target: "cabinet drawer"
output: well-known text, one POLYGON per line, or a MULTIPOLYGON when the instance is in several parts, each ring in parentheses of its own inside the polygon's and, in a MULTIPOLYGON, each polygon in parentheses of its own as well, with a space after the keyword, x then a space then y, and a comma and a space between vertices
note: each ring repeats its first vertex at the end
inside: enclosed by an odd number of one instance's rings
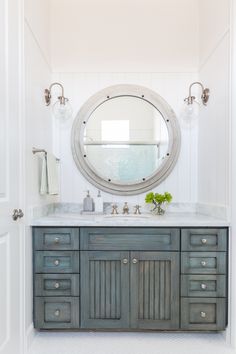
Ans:
POLYGON ((79 274, 35 274, 35 295, 38 296, 79 296, 79 274))
POLYGON ((34 248, 37 250, 79 250, 79 228, 34 228, 34 248))
POLYGON ((180 233, 179 229, 171 228, 81 228, 80 236, 81 238, 81 250, 143 250, 141 251, 150 250, 179 250, 180 246, 180 233))
POLYGON ((181 245, 182 250, 187 251, 227 251, 227 229, 181 229, 181 245))
POLYGON ((226 297, 226 275, 181 275, 181 296, 188 297, 226 297))
POLYGON ((34 319, 35 328, 44 329, 49 329, 72 328, 79 328, 79 297, 35 297, 35 308, 34 319))
POLYGON ((185 252, 187 253, 182 253, 181 258, 181 273, 200 274, 226 274, 226 252, 185 252))
POLYGON ((225 329, 226 325, 226 300, 223 298, 181 298, 181 329, 192 330, 221 330, 225 329))
POLYGON ((38 273, 79 273, 79 251, 35 251, 35 272, 38 273))

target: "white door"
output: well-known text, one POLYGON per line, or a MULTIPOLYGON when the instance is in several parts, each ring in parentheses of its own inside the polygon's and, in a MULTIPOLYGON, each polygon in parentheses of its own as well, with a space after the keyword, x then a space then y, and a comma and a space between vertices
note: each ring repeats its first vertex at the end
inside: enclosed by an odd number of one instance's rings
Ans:
POLYGON ((21 15, 18 0, 0 0, 0 354, 17 354, 21 352, 20 330, 22 327, 20 322, 21 300, 22 302, 20 287, 21 282, 20 249, 20 230, 21 218, 14 222, 12 218, 13 209, 18 208, 23 208, 20 204, 20 185, 21 181, 20 166, 21 162, 20 149, 20 136, 21 98, 22 91, 20 87, 21 83, 21 40, 20 42, 21 28, 20 22, 21 15))

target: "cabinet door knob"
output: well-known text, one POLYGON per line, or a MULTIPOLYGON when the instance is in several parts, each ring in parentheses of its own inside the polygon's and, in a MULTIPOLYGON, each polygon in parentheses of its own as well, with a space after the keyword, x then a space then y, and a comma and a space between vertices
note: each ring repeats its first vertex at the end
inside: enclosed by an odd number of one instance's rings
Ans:
POLYGON ((57 281, 54 285, 54 286, 57 290, 60 286, 60 283, 58 282, 57 281))
POLYGON ((201 238, 201 243, 204 244, 205 244, 207 243, 207 239, 203 238, 202 240, 201 238))
POLYGON ((200 314, 200 315, 202 318, 206 318, 206 312, 201 311, 200 314))
POLYGON ((58 308, 54 313, 54 315, 58 317, 59 315, 60 317, 60 310, 58 308))
POLYGON ((203 266, 204 268, 207 264, 206 261, 201 261, 202 268, 203 266))
POLYGON ((125 257, 122 261, 123 264, 128 264, 128 259, 126 258, 125 257))
POLYGON ((203 283, 201 285, 201 289, 205 290, 206 288, 207 290, 207 285, 203 283))
POLYGON ((60 263, 60 262, 57 258, 54 262, 54 265, 58 266, 60 263))
POLYGON ((138 263, 138 259, 134 258, 133 258, 132 262, 133 264, 137 264, 138 263))
POLYGON ((60 241, 59 237, 55 237, 54 242, 56 244, 58 244, 60 241))

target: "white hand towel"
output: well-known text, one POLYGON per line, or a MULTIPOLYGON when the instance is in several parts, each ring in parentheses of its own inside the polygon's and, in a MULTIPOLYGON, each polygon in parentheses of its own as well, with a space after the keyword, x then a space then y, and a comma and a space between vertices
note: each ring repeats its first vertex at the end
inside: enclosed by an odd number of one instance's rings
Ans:
POLYGON ((59 182, 58 169, 58 165, 55 156, 49 153, 46 154, 47 168, 47 178, 48 190, 48 194, 53 195, 58 195, 59 193, 59 182))
POLYGON ((41 173, 40 190, 40 194, 43 195, 47 194, 48 190, 48 186, 47 169, 47 164, 46 157, 45 153, 43 153, 39 155, 42 161, 41 169, 41 173))

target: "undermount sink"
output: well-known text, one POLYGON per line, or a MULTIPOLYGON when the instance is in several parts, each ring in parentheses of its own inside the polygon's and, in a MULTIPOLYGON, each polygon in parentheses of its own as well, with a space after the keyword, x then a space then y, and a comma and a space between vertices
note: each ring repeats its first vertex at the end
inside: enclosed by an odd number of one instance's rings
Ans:
POLYGON ((70 219, 74 220, 73 219, 77 220, 84 222, 90 222, 90 221, 95 219, 95 215, 82 215, 79 213, 58 213, 53 214, 53 218, 54 217, 62 219, 64 218, 68 220, 70 219))
POLYGON ((141 214, 110 214, 108 215, 104 215, 105 218, 111 218, 116 219, 114 218, 121 219, 144 219, 152 217, 150 216, 152 215, 144 214, 139 215, 141 214))
POLYGON ((151 217, 151 215, 147 214, 109 214, 101 215, 97 214, 91 215, 83 215, 76 213, 60 213, 52 215, 54 216, 52 217, 62 219, 71 220, 78 220, 79 222, 88 223, 92 221, 95 222, 101 221, 104 217, 107 221, 117 220, 118 221, 131 221, 133 220, 140 221, 151 217))

